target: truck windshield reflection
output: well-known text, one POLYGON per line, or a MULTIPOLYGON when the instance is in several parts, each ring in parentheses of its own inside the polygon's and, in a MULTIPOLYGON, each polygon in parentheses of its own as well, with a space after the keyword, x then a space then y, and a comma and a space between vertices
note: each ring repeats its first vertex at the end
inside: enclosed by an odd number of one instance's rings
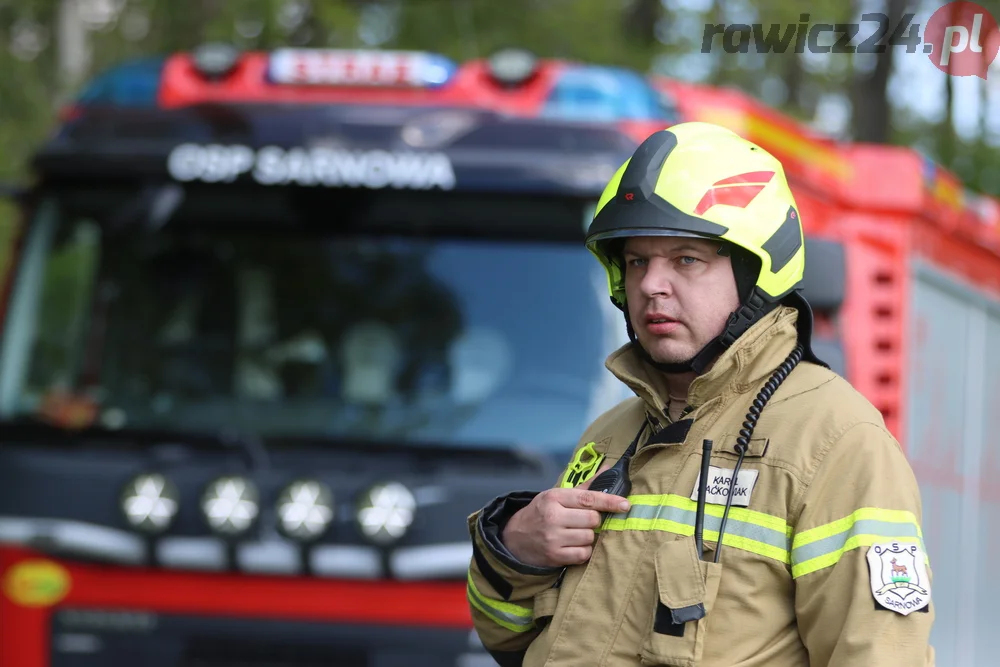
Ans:
POLYGON ((624 327, 618 312, 609 313, 605 280, 598 264, 581 246, 570 244, 485 241, 457 238, 267 236, 221 231, 169 232, 106 237, 93 221, 57 220, 46 253, 26 260, 41 263, 27 368, 17 395, 16 413, 33 415, 51 408, 54 397, 69 396, 71 405, 92 405, 91 419, 105 427, 216 430, 221 425, 264 436, 315 436, 458 445, 514 445, 557 452, 571 448, 587 423, 623 397, 603 365, 605 356, 621 343, 624 327))

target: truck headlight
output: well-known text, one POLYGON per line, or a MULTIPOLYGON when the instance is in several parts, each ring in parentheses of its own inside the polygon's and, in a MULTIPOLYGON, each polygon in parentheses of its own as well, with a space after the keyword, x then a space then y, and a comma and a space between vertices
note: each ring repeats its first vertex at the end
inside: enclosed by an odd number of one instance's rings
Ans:
POLYGON ((403 537, 413 522, 416 502, 412 492, 401 483, 390 482, 373 486, 363 495, 358 508, 358 523, 363 534, 371 540, 381 544, 391 543, 403 537))
POLYGON ((251 527, 259 512, 259 495, 255 485, 248 479, 238 476, 220 478, 209 484, 202 497, 201 507, 209 526, 218 533, 226 535, 235 535, 245 532, 251 527))
POLYGON ((321 535, 328 527, 334 516, 334 507, 332 494, 327 486, 317 480, 300 480, 292 483, 284 490, 278 500, 277 511, 282 531, 291 537, 303 540, 313 539, 321 535))
POLYGON ((127 484, 122 494, 121 505, 124 516, 131 526, 144 532, 157 533, 165 531, 171 524, 178 511, 179 505, 179 495, 175 486, 164 475, 156 473, 138 475, 127 484))

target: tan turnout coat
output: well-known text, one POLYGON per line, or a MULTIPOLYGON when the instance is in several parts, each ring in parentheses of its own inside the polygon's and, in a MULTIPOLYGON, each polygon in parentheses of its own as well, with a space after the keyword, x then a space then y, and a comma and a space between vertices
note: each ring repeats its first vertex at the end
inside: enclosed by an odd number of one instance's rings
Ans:
POLYGON ((555 667, 662 665, 713 667, 854 667, 880 665, 923 667, 935 663, 928 637, 934 616, 929 566, 920 532, 921 502, 917 483, 898 443, 886 429, 880 413, 844 379, 820 366, 803 361, 793 370, 764 408, 736 484, 719 563, 713 562, 720 518, 736 458, 734 444, 754 397, 796 345, 796 310, 782 306, 752 327, 690 386, 688 423, 667 425, 663 376, 641 361, 628 344, 607 359, 607 368, 637 394, 600 416, 583 434, 577 450, 588 445, 611 461, 619 459, 645 420, 649 425, 630 464, 631 510, 609 518, 599 530, 592 557, 586 564, 547 571, 515 566, 484 541, 478 511, 468 519, 476 555, 470 564, 468 594, 475 627, 484 644, 502 664, 555 667), (703 439, 713 440, 703 559, 698 557, 693 533, 703 439), (680 434, 679 441, 643 444, 667 427, 680 434))

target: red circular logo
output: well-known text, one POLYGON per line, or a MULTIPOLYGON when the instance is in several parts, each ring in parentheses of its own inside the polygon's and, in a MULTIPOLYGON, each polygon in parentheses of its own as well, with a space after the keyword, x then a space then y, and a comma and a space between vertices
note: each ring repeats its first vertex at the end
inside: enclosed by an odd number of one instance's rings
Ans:
POLYGON ((964 0, 959 0, 940 7, 928 19, 924 35, 924 50, 935 67, 944 72, 956 76, 977 76, 985 80, 988 69, 1000 50, 1000 31, 996 20, 990 12, 977 3, 964 0))

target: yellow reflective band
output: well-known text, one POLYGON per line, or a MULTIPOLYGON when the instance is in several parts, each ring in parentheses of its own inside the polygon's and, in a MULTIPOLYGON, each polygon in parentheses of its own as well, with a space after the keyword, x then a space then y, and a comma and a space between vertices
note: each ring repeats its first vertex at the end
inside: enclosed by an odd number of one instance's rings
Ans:
POLYGON ((851 528, 858 520, 876 520, 891 523, 911 523, 917 526, 918 534, 922 537, 915 515, 911 512, 903 510, 889 510, 874 508, 862 508, 849 515, 836 521, 813 528, 796 534, 793 540, 793 549, 797 548, 842 532, 851 528))
MULTIPOLYGON (((757 525, 774 530, 784 532, 791 537, 792 530, 784 519, 764 513, 737 507, 731 507, 729 518, 757 525)), ((663 494, 661 495, 634 495, 629 497, 630 503, 642 505, 663 505, 675 507, 679 509, 693 511, 697 511, 697 503, 689 498, 674 494, 663 494)), ((722 516, 724 512, 724 505, 706 504, 706 515, 722 516)))
POLYGON ((914 514, 908 511, 873 508, 862 508, 843 518, 802 532, 794 536, 792 543, 792 576, 797 578, 836 565, 843 554, 852 550, 882 542, 895 542, 918 545, 927 557, 922 538, 922 532, 914 514))
POLYGON ((482 595, 474 584, 471 571, 468 576, 467 595, 470 604, 499 625, 513 632, 520 633, 531 630, 534 626, 533 610, 510 603, 492 600, 482 595))
MULTIPOLYGON (((697 503, 685 497, 673 494, 658 495, 637 495, 628 497, 632 507, 628 512, 614 515, 605 521, 601 528, 605 531, 647 531, 654 530, 668 532, 687 537, 694 534, 697 503)), ((722 544, 779 561, 786 565, 790 563, 790 547, 791 531, 784 519, 770 515, 742 508, 731 508, 722 544)), ((724 507, 717 505, 706 505, 703 538, 708 541, 717 541, 724 507)))

